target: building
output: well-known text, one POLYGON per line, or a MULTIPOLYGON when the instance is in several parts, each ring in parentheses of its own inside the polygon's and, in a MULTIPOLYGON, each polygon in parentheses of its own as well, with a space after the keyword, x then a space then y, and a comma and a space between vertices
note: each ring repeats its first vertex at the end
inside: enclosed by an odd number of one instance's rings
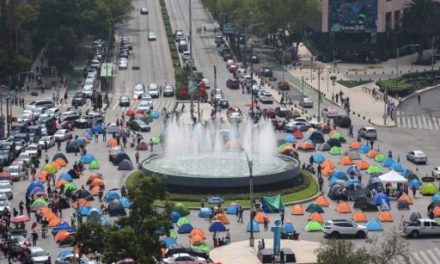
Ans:
POLYGON ((345 61, 360 62, 370 62, 389 59, 396 48, 397 43, 406 42, 399 33, 401 26, 403 14, 407 6, 412 0, 321 0, 320 5, 321 19, 320 23, 321 25, 320 32, 314 40, 323 52, 324 60, 340 59, 345 61), (326 43, 322 46, 318 43, 326 43))

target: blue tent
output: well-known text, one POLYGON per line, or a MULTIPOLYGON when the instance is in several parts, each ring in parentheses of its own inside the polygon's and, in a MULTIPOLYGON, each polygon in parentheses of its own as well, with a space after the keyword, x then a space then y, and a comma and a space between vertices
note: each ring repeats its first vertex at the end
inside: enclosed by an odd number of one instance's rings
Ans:
POLYGON ((109 222, 104 216, 100 216, 99 219, 99 223, 102 225, 108 225, 109 223, 109 222))
POLYGON ((189 233, 191 232, 193 228, 191 224, 184 224, 178 228, 177 232, 180 234, 184 234, 189 233))
POLYGON ((160 118, 159 117, 160 115, 158 111, 151 111, 150 113, 150 117, 154 119, 160 118))
MULTIPOLYGON (((409 188, 412 189, 415 185, 416 189, 419 189, 420 188, 422 184, 421 183, 417 178, 413 178, 413 179, 409 181, 409 188)), ((440 200, 440 195, 439 198, 440 200)))
POLYGON ((215 222, 212 222, 209 228, 209 232, 223 232, 227 231, 225 226, 222 222, 218 221, 213 221, 215 222))
POLYGON ((345 187, 349 188, 350 187, 361 186, 358 181, 350 179, 348 180, 344 183, 345 187))
POLYGON ((93 134, 95 134, 96 131, 98 134, 102 134, 104 130, 105 129, 101 126, 103 125, 98 124, 96 125, 95 126, 91 128, 93 134))
POLYGON ((75 139, 75 141, 78 145, 82 147, 85 146, 85 142, 83 138, 79 138, 79 137, 75 139))
POLYGON ((99 218, 102 214, 100 209, 96 208, 91 208, 89 211, 88 215, 87 216, 91 218, 99 218))
POLYGON ((177 223, 178 219, 182 217, 181 216, 178 212, 173 211, 173 213, 172 211, 170 215, 170 219, 173 223, 177 223))
POLYGON ((346 173, 343 172, 343 171, 336 169, 338 170, 336 170, 332 173, 330 174, 330 178, 343 179, 345 177, 347 177, 346 173))
POLYGON ((440 201, 440 194, 438 193, 434 195, 433 195, 431 199, 431 203, 432 202, 440 201))
POLYGON ((370 231, 383 231, 384 229, 382 224, 379 220, 375 219, 372 219, 367 222, 366 226, 369 232, 370 231))
POLYGON ((46 191, 38 186, 33 189, 32 190, 29 194, 30 198, 31 197, 38 194, 42 194, 46 193, 46 191))
POLYGON ((296 139, 292 134, 288 134, 284 136, 282 140, 285 142, 290 143, 292 143, 296 141, 296 139))
POLYGON ((224 199, 220 197, 209 197, 207 201, 210 204, 222 204, 224 201, 224 199))
POLYGON ((380 204, 380 211, 387 211, 391 210, 391 207, 389 201, 387 202, 385 199, 381 199, 380 204))
POLYGON ((122 196, 119 200, 119 201, 124 208, 129 208, 131 206, 132 202, 127 199, 129 198, 123 197, 122 196))
POLYGON ((84 155, 80 158, 80 161, 85 164, 89 164, 90 163, 94 160, 95 160, 94 156, 90 154, 86 154, 84 155))
POLYGON ((313 159, 314 163, 320 164, 321 163, 325 161, 326 160, 324 156, 323 155, 319 153, 315 153, 314 155, 313 153, 313 159))
POLYGON ((359 153, 364 154, 368 153, 368 152, 370 149, 368 145, 366 144, 362 144, 359 149, 359 153))
POLYGON ((105 194, 104 199, 107 202, 112 202, 114 200, 120 199, 121 197, 119 193, 115 191, 109 191, 105 194))
POLYGON ((29 186, 28 186, 26 191, 26 195, 29 195, 34 188, 37 187, 38 187, 44 190, 44 185, 38 180, 34 180, 34 182, 33 180, 29 186))
POLYGON ((70 233, 74 232, 73 231, 72 227, 66 222, 61 222, 52 229, 52 234, 55 236, 58 232, 62 231, 66 231, 70 233))
POLYGON ((407 169, 405 168, 402 172, 401 174, 406 178, 409 178, 407 177, 411 174, 410 173, 409 169, 407 169))
POLYGON ((69 174, 65 172, 66 173, 61 174, 59 177, 59 179, 63 179, 69 182, 72 182, 73 180, 72 176, 69 174))
POLYGON ((404 169, 400 163, 396 162, 392 164, 390 168, 390 169, 395 171, 398 172, 402 172, 404 169))
POLYGON ((362 174, 361 173, 358 168, 354 165, 350 166, 349 166, 346 172, 347 175, 351 175, 353 173, 354 176, 358 176, 362 174))
POLYGON ((211 216, 212 212, 213 211, 209 208, 200 208, 200 210, 198 214, 198 217, 203 218, 209 218, 211 216))
POLYGON ((93 138, 92 134, 86 131, 85 131, 81 134, 84 136, 89 140, 92 140, 93 138))
POLYGON ((389 158, 387 158, 387 159, 383 161, 382 166, 388 168, 392 166, 395 162, 393 159, 389 158))
POLYGON ((174 239, 170 237, 166 237, 166 238, 161 239, 161 241, 166 247, 167 248, 171 248, 175 246, 177 246, 177 242, 176 239, 174 239))
POLYGON ((83 206, 81 206, 78 211, 78 213, 82 216, 88 216, 90 212, 90 208, 83 206))
POLYGON ((236 204, 230 204, 226 209, 226 214, 231 215, 236 215, 238 209, 238 205, 236 204))
POLYGON ((383 199, 384 200, 385 200, 388 205, 390 205, 389 198, 386 196, 387 195, 381 192, 378 193, 373 196, 373 202, 377 205, 381 205, 383 199))
MULTIPOLYGON (((253 232, 259 232, 259 227, 258 223, 254 220, 252 222, 252 226, 253 232)), ((248 222, 246 226, 246 231, 249 232, 250 232, 251 226, 251 222, 248 222)))
POLYGON ((295 231, 295 229, 292 223, 285 223, 283 227, 283 231, 287 233, 294 233, 295 231))

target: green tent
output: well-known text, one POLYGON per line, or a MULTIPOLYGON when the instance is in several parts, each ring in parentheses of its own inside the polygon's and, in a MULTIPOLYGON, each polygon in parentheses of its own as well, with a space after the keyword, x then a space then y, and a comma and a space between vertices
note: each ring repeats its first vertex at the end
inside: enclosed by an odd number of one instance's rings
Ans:
POLYGON ((273 196, 269 196, 271 197, 266 196, 262 196, 260 199, 261 205, 264 213, 273 213, 280 212, 284 210, 284 203, 283 203, 281 195, 277 195, 273 196))
POLYGON ((151 138, 151 142, 154 144, 159 144, 160 142, 160 137, 158 136, 154 136, 151 138))
POLYGON ((65 192, 69 190, 71 191, 75 191, 77 188, 77 186, 73 183, 66 183, 65 185, 64 183, 62 190, 63 188, 63 192, 65 192))
POLYGON ((379 162, 383 162, 386 158, 386 156, 384 154, 380 153, 375 157, 375 161, 379 162))
POLYGON ((54 165, 50 164, 46 164, 43 168, 43 170, 44 170, 50 173, 51 174, 55 174, 57 171, 56 167, 54 165))
POLYGON ((380 166, 376 165, 370 165, 367 170, 366 172, 369 174, 379 174, 383 172, 382 168, 380 166))
POLYGON ((306 232, 313 232, 322 231, 322 226, 319 222, 315 221, 309 221, 305 227, 306 228, 304 228, 306 232))
POLYGON ((170 230, 169 231, 169 237, 174 238, 172 239, 177 239, 177 234, 176 230, 172 229, 170 230))
POLYGON ((342 137, 341 133, 336 131, 336 132, 333 133, 330 137, 331 139, 335 139, 338 140, 342 137))
POLYGON ((100 167, 97 161, 95 160, 93 160, 89 165, 89 170, 95 170, 100 168, 100 167))
POLYGON ((185 224, 191 224, 189 220, 185 217, 180 217, 177 222, 176 224, 178 228, 179 227, 185 224))
POLYGON ((185 204, 178 202, 180 203, 176 203, 174 207, 174 211, 178 212, 181 215, 179 216, 184 216, 189 215, 190 212, 188 208, 185 204))
POLYGON ((47 207, 48 206, 48 202, 43 198, 38 198, 32 203, 31 208, 34 211, 39 208, 43 207, 47 207))
POLYGON ((330 149, 329 153, 332 155, 342 155, 342 151, 341 148, 337 147, 338 146, 334 146, 330 149))
POLYGON ((192 249, 197 252, 204 253, 208 254, 209 253, 211 249, 210 248, 206 243, 205 241, 198 243, 194 245, 191 245, 191 249, 192 249))
POLYGON ((282 143, 284 144, 279 145, 278 150, 278 152, 282 151, 284 148, 288 147, 292 147, 292 144, 286 143, 282 143))
POLYGON ((437 193, 438 191, 437 187, 431 182, 424 182, 419 190, 422 195, 433 195, 437 193))

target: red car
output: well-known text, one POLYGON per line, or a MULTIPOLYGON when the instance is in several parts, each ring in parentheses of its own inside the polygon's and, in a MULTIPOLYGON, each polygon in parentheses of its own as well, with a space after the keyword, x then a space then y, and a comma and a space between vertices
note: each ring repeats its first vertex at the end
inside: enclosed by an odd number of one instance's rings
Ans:
POLYGON ((264 108, 263 111, 263 115, 268 118, 271 118, 272 119, 276 117, 275 109, 271 108, 264 108))
POLYGON ((228 79, 226 83, 226 86, 231 89, 239 89, 239 80, 236 78, 230 78, 232 79, 228 79))
POLYGON ((286 80, 282 81, 279 81, 278 84, 278 89, 284 91, 290 90, 290 83, 289 85, 288 81, 284 81, 286 80))
POLYGON ((228 67, 228 71, 231 73, 233 73, 237 71, 238 67, 238 65, 234 63, 232 65, 231 63, 228 67))

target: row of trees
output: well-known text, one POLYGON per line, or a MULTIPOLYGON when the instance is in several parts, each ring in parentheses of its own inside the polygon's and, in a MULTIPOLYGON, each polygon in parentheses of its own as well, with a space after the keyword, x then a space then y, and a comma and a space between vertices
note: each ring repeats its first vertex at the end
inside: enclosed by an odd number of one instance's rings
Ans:
POLYGON ((79 42, 86 36, 90 36, 107 39, 114 24, 120 22, 131 9, 131 0, 72 0, 68 1, 60 0, 32 0, 28 1, 10 0, 0 0, 0 33, 2 37, 0 44, 0 77, 11 75, 18 72, 28 70, 31 62, 31 57, 43 47, 48 44, 47 54, 51 65, 55 65, 60 71, 66 71, 70 63, 79 52, 79 42), (31 54, 23 52, 31 45, 33 50, 31 54))
POLYGON ((166 182, 165 178, 157 176, 152 177, 136 177, 136 183, 127 185, 129 198, 132 202, 129 215, 121 218, 115 223, 111 225, 103 226, 99 223, 95 221, 88 221, 77 228, 75 234, 75 244, 80 246, 80 252, 84 254, 97 252, 103 256, 103 263, 112 263, 128 257, 132 258, 138 263, 152 264, 161 258, 159 235, 161 233, 165 233, 172 228, 169 218, 170 211, 167 206, 164 210, 158 211, 153 204, 156 199, 166 200, 166 182))

